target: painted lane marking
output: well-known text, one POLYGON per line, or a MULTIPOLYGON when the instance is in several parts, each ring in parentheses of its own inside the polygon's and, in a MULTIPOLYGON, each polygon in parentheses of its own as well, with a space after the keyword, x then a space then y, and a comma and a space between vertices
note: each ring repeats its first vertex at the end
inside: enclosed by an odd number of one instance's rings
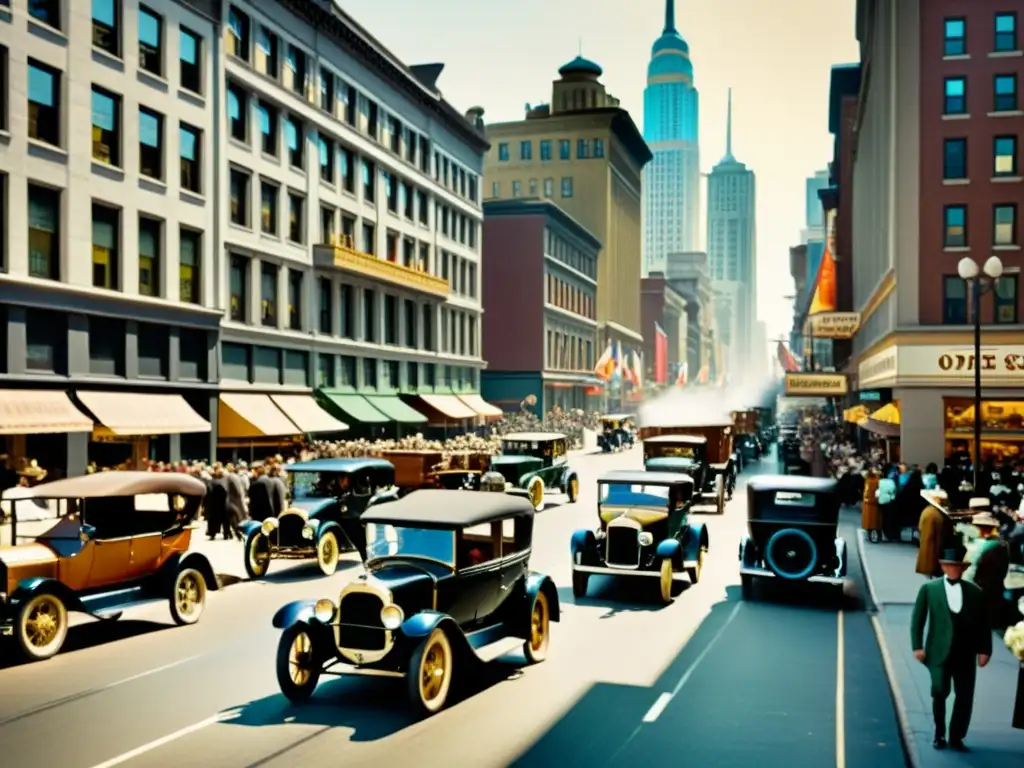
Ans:
POLYGON ((844 611, 840 609, 837 616, 837 657, 836 680, 836 707, 835 711, 836 723, 835 741, 836 745, 836 768, 846 768, 845 715, 845 651, 844 628, 844 611))
POLYGON ((672 699, 672 693, 662 693, 647 713, 643 716, 642 722, 647 723, 651 723, 655 722, 669 704, 672 699))
POLYGON ((672 698, 676 696, 689 680, 698 667, 721 638, 738 613, 744 603, 738 601, 724 624, 713 637, 694 661, 686 670, 671 693, 672 698))
POLYGON ((97 765, 92 768, 113 768, 184 737, 230 718, 232 713, 220 713, 136 748, 97 765))

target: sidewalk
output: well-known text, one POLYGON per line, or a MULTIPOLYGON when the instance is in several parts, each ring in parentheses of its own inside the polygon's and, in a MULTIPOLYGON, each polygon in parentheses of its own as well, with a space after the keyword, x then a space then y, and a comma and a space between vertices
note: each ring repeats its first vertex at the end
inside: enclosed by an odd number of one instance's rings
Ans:
POLYGON ((966 740, 971 752, 935 751, 931 745, 933 733, 929 676, 925 667, 914 659, 910 645, 910 621, 913 606, 919 587, 926 580, 914 571, 918 549, 909 544, 891 543, 870 544, 862 531, 858 531, 858 548, 869 591, 877 609, 877 616, 872 617, 895 701, 903 737, 911 765, 915 768, 991 768, 1019 764, 1024 754, 1024 730, 1014 729, 1010 726, 1019 664, 999 637, 993 636, 993 656, 987 667, 979 670, 971 726, 966 740))

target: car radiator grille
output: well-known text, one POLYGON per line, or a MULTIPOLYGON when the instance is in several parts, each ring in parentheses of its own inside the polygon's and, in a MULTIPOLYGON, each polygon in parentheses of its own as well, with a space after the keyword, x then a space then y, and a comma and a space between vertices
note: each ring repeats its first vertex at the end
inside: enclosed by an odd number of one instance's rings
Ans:
POLYGON ((639 561, 639 544, 637 534, 637 530, 631 527, 619 527, 609 526, 607 533, 607 547, 606 562, 610 565, 629 566, 636 567, 639 561))
POLYGON ((286 547, 307 546, 312 546, 312 542, 302 538, 302 531, 307 522, 300 516, 295 514, 290 514, 279 517, 278 538, 278 546, 286 547))
POLYGON ((343 597, 339 610, 339 646, 343 648, 370 651, 383 650, 386 644, 385 631, 380 618, 380 612, 383 607, 383 602, 378 596, 368 593, 354 592, 343 597))

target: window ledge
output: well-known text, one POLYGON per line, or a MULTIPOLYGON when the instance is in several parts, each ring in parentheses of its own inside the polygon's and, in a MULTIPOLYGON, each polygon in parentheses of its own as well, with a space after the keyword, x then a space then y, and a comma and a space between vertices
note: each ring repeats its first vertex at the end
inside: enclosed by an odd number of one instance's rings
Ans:
POLYGON ((988 112, 987 116, 991 118, 998 118, 1017 117, 1024 116, 1024 110, 1007 110, 1005 111, 996 111, 988 112))
POLYGON ((942 61, 964 61, 972 59, 970 54, 960 54, 958 55, 946 55, 942 57, 942 61))
POLYGON ((107 50, 94 45, 93 45, 91 50, 94 57, 104 60, 117 66, 123 68, 125 65, 124 59, 120 56, 107 50))
POLYGON ((996 176, 991 178, 991 183, 1019 183, 1024 181, 1024 177, 1018 176, 996 176))
POLYGON ((963 246, 961 247, 944 247, 943 251, 947 253, 967 253, 971 251, 970 246, 963 246))
POLYGON ((68 41, 68 36, 65 32, 42 21, 30 15, 27 20, 30 28, 34 28, 47 34, 58 38, 66 44, 68 41))
POLYGON ((1004 244, 1002 245, 994 245, 992 249, 994 251, 1021 251, 1021 246, 1017 244, 1004 244))
POLYGON ((282 240, 281 236, 275 233, 260 230, 260 237, 261 241, 265 241, 277 244, 281 244, 282 240))
POLYGON ((181 198, 186 201, 202 205, 207 204, 207 198, 203 193, 181 188, 179 191, 181 198))
POLYGON ((266 151, 261 149, 261 158, 265 161, 275 164, 280 165, 280 159, 276 156, 266 151))
POLYGON ((205 108, 207 105, 207 99, 203 94, 195 92, 187 88, 179 87, 177 91, 177 94, 180 99, 187 101, 199 107, 205 108))
POLYGON ((240 149, 242 149, 250 153, 252 152, 252 146, 248 141, 229 135, 229 143, 240 149))
POLYGON ((966 179, 943 179, 943 185, 948 186, 961 186, 970 184, 970 180, 965 178, 966 179))
POLYGON ((967 120, 971 117, 969 113, 962 114, 943 114, 941 119, 945 121, 960 120, 967 120))
POLYGON ((61 157, 67 159, 69 155, 68 151, 63 148, 38 139, 28 138, 28 145, 38 149, 61 157))
POLYGON ((140 174, 138 182, 140 188, 144 189, 148 188, 148 191, 154 191, 160 194, 166 194, 168 189, 167 183, 163 180, 140 174))
POLYGON ((91 161, 92 171, 102 173, 109 176, 112 175, 117 176, 119 180, 123 181, 125 177, 125 173, 124 169, 111 163, 105 162, 92 157, 91 161))
POLYGON ((243 232, 247 234, 247 235, 251 235, 253 232, 251 227, 245 224, 241 224, 236 222, 230 221, 229 224, 229 228, 239 232, 243 232))
POLYGON ((988 58, 1012 58, 1024 56, 1024 51, 1020 50, 1015 50, 1011 51, 994 51, 987 54, 988 58))
POLYGON ((156 86, 165 90, 169 90, 169 81, 163 76, 144 69, 140 66, 137 71, 137 79, 147 82, 152 85, 156 86))
POLYGON ((0 129, 0 143, 7 144, 11 141, 11 136, 10 132, 5 129, 0 129))

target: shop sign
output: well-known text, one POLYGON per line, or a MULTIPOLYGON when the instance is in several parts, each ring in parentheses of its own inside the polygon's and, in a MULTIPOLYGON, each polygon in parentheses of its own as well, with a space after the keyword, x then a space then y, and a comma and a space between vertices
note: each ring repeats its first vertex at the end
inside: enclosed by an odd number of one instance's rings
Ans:
POLYGON ((860 400, 864 402, 881 402, 881 393, 878 391, 860 391, 858 394, 860 400))
POLYGON ((858 381, 860 387, 891 387, 895 381, 897 373, 897 359, 898 351, 896 347, 891 347, 862 361, 858 364, 858 381))
POLYGON ((900 376, 917 377, 929 377, 961 380, 965 383, 972 382, 977 368, 984 380, 993 380, 1024 385, 1024 345, 1006 346, 982 346, 977 360, 972 346, 941 347, 937 346, 907 347, 900 348, 898 372, 900 376))
POLYGON ((785 395, 791 396, 832 397, 847 395, 848 383, 846 376, 841 374, 818 374, 790 373, 785 375, 785 395))
POLYGON ((852 339, 860 327, 860 312, 828 312, 809 316, 809 332, 814 338, 829 339, 852 339))

